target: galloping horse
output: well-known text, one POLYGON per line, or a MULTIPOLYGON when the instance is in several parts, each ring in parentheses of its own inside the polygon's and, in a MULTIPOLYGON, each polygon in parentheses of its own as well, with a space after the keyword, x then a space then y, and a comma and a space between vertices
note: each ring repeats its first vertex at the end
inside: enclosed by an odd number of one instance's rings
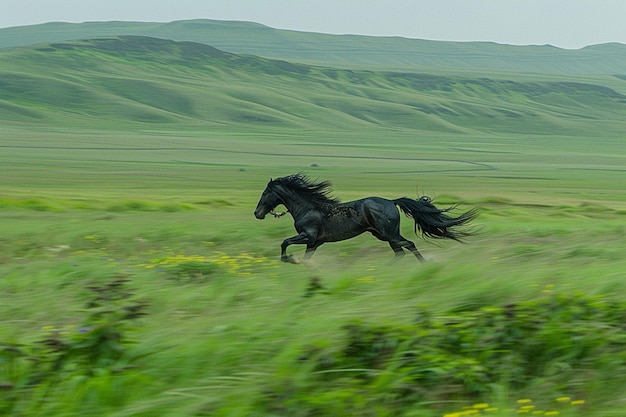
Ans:
POLYGON ((400 215, 396 206, 400 208, 406 216, 414 220, 416 235, 419 230, 424 237, 452 239, 458 241, 472 233, 457 229, 471 221, 479 214, 473 209, 454 217, 445 214, 457 206, 441 209, 434 206, 430 198, 424 196, 418 199, 404 197, 393 200, 377 197, 370 197, 343 203, 330 196, 331 183, 327 181, 315 182, 301 174, 296 174, 269 181, 254 212, 256 219, 264 219, 268 212, 276 217, 284 215, 275 213, 274 209, 279 205, 284 205, 293 218, 297 235, 284 240, 281 246, 281 261, 296 263, 292 256, 286 253, 287 247, 293 244, 306 244, 305 258, 312 256, 316 249, 324 243, 350 239, 367 231, 380 240, 388 242, 396 257, 404 256, 404 248, 413 253, 418 260, 424 262, 423 257, 413 242, 400 235, 400 215))

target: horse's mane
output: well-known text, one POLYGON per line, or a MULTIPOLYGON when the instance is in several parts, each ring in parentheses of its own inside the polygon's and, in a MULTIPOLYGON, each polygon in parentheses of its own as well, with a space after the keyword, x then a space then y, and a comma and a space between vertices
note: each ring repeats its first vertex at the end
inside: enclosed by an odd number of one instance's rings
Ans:
POLYGON ((270 185, 280 185, 296 193, 306 200, 317 205, 333 205, 339 203, 340 199, 330 196, 332 184, 329 181, 315 182, 305 175, 300 173, 283 177, 270 181, 270 185))

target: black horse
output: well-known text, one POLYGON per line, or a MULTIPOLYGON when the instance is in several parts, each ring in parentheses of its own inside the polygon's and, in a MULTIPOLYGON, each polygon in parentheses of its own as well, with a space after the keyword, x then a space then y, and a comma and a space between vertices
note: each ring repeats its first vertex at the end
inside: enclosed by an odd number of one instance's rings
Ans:
POLYGON ((257 219, 263 219, 269 213, 277 217, 284 216, 273 211, 279 204, 285 206, 294 219, 294 224, 298 235, 285 239, 281 246, 281 261, 295 263, 294 259, 286 253, 287 246, 294 244, 306 244, 305 258, 309 258, 322 243, 346 240, 368 231, 378 239, 388 242, 397 257, 404 255, 403 248, 408 250, 416 256, 419 261, 425 261, 413 242, 406 239, 400 233, 400 218, 397 206, 410 218, 415 221, 415 232, 420 231, 423 236, 433 238, 445 238, 459 241, 472 233, 456 228, 470 222, 478 215, 476 210, 470 210, 454 218, 445 214, 456 207, 441 209, 434 206, 429 197, 422 197, 416 200, 404 197, 393 200, 377 197, 371 197, 343 203, 329 195, 331 185, 329 181, 314 182, 302 174, 296 174, 272 180, 270 180, 259 201, 254 214, 257 219))

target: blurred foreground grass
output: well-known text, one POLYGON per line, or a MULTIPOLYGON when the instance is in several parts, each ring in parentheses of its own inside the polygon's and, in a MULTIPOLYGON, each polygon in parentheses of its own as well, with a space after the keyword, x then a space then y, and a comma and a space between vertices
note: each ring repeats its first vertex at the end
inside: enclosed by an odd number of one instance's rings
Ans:
MULTIPOLYGON (((387 130, 327 132, 280 131, 232 133, 226 129, 180 135, 174 132, 57 131, 3 127, 1 162, 3 181, 0 197, 0 414, 10 416, 321 416, 334 415, 375 416, 514 415, 518 414, 620 416, 626 411, 626 360, 623 347, 626 200, 623 194, 623 140, 558 137, 465 137, 387 130), (389 265, 392 254, 387 245, 367 235, 321 247, 310 261, 296 266, 277 262, 281 240, 295 233, 289 218, 256 221, 251 213, 267 179, 300 171, 334 182, 337 197, 347 200, 372 195, 390 197, 429 195, 442 205, 458 203, 479 208, 478 233, 464 245, 453 242, 429 242, 413 237, 428 262, 423 265, 408 257, 389 265)), ((412 236, 412 222, 404 220, 403 235, 412 236)), ((300 259, 304 248, 289 248, 300 259)))
MULTIPOLYGON (((2 225, 0 269, 2 411, 5 415, 199 415, 395 415, 428 416, 484 414, 501 415, 544 410, 544 415, 583 415, 591 410, 623 411, 626 358, 615 350, 621 339, 613 337, 619 329, 611 320, 624 317, 624 213, 604 206, 518 206, 508 203, 482 203, 479 221, 480 233, 463 246, 454 242, 427 243, 415 238, 429 262, 421 265, 408 257, 391 265, 389 247, 368 236, 322 247, 310 262, 294 266, 278 262, 279 241, 293 233, 290 220, 255 221, 248 206, 234 204, 227 209, 190 204, 179 210, 144 210, 158 203, 125 206, 125 210, 63 208, 55 211, 20 205, 0 209, 2 225), (431 371, 447 377, 409 386, 398 381, 408 376, 400 364, 425 353, 416 351, 434 334, 420 336, 419 320, 426 313, 443 338, 464 338, 453 323, 490 310, 503 311, 507 306, 540 303, 524 315, 540 314, 551 299, 559 299, 569 306, 545 323, 573 331, 535 364, 528 380, 516 381, 521 364, 499 362, 495 370, 486 363, 465 363, 472 348, 454 353, 461 367, 431 371), (104 286, 122 275, 132 298, 116 300, 102 318, 85 307, 94 300, 90 288, 104 286), (107 337, 84 348, 81 333, 97 326, 118 335, 114 349, 107 337), (146 305, 143 316, 126 321, 122 312, 139 300, 146 305), (473 365, 484 367, 491 376, 472 389, 473 365), (86 359, 109 349, 120 350, 110 361, 92 363, 86 359), (564 396, 580 402, 575 407, 549 406, 550 401, 564 396), (358 347, 363 363, 354 355, 340 361, 351 339, 358 347), (515 401, 532 397, 536 408, 524 408, 515 401), (52 332, 62 345, 41 345, 52 332), (346 333, 347 326, 361 326, 357 336, 346 333), (584 344, 592 336, 608 343, 584 344), (576 345, 587 346, 585 355, 576 352, 576 345), (54 369, 57 355, 66 358, 54 369), (575 354, 586 359, 576 365, 575 354)), ((494 335, 515 340, 528 324, 493 326, 494 335)), ((442 351, 426 354, 451 355, 442 351)), ((292 249, 301 257, 301 248, 292 249)))

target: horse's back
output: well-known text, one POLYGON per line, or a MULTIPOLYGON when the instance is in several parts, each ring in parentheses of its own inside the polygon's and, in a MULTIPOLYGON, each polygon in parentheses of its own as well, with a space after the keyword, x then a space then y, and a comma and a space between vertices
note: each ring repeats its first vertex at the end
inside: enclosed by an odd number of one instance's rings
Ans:
POLYGON ((388 215, 398 215, 398 211, 395 206, 395 203, 391 200, 382 197, 372 196, 355 201, 360 203, 364 210, 369 210, 376 213, 388 215))
POLYGON ((360 215, 366 222, 369 227, 378 228, 382 225, 392 222, 399 222, 400 216, 394 202, 388 199, 380 197, 373 196, 345 203, 347 205, 351 205, 360 215))

